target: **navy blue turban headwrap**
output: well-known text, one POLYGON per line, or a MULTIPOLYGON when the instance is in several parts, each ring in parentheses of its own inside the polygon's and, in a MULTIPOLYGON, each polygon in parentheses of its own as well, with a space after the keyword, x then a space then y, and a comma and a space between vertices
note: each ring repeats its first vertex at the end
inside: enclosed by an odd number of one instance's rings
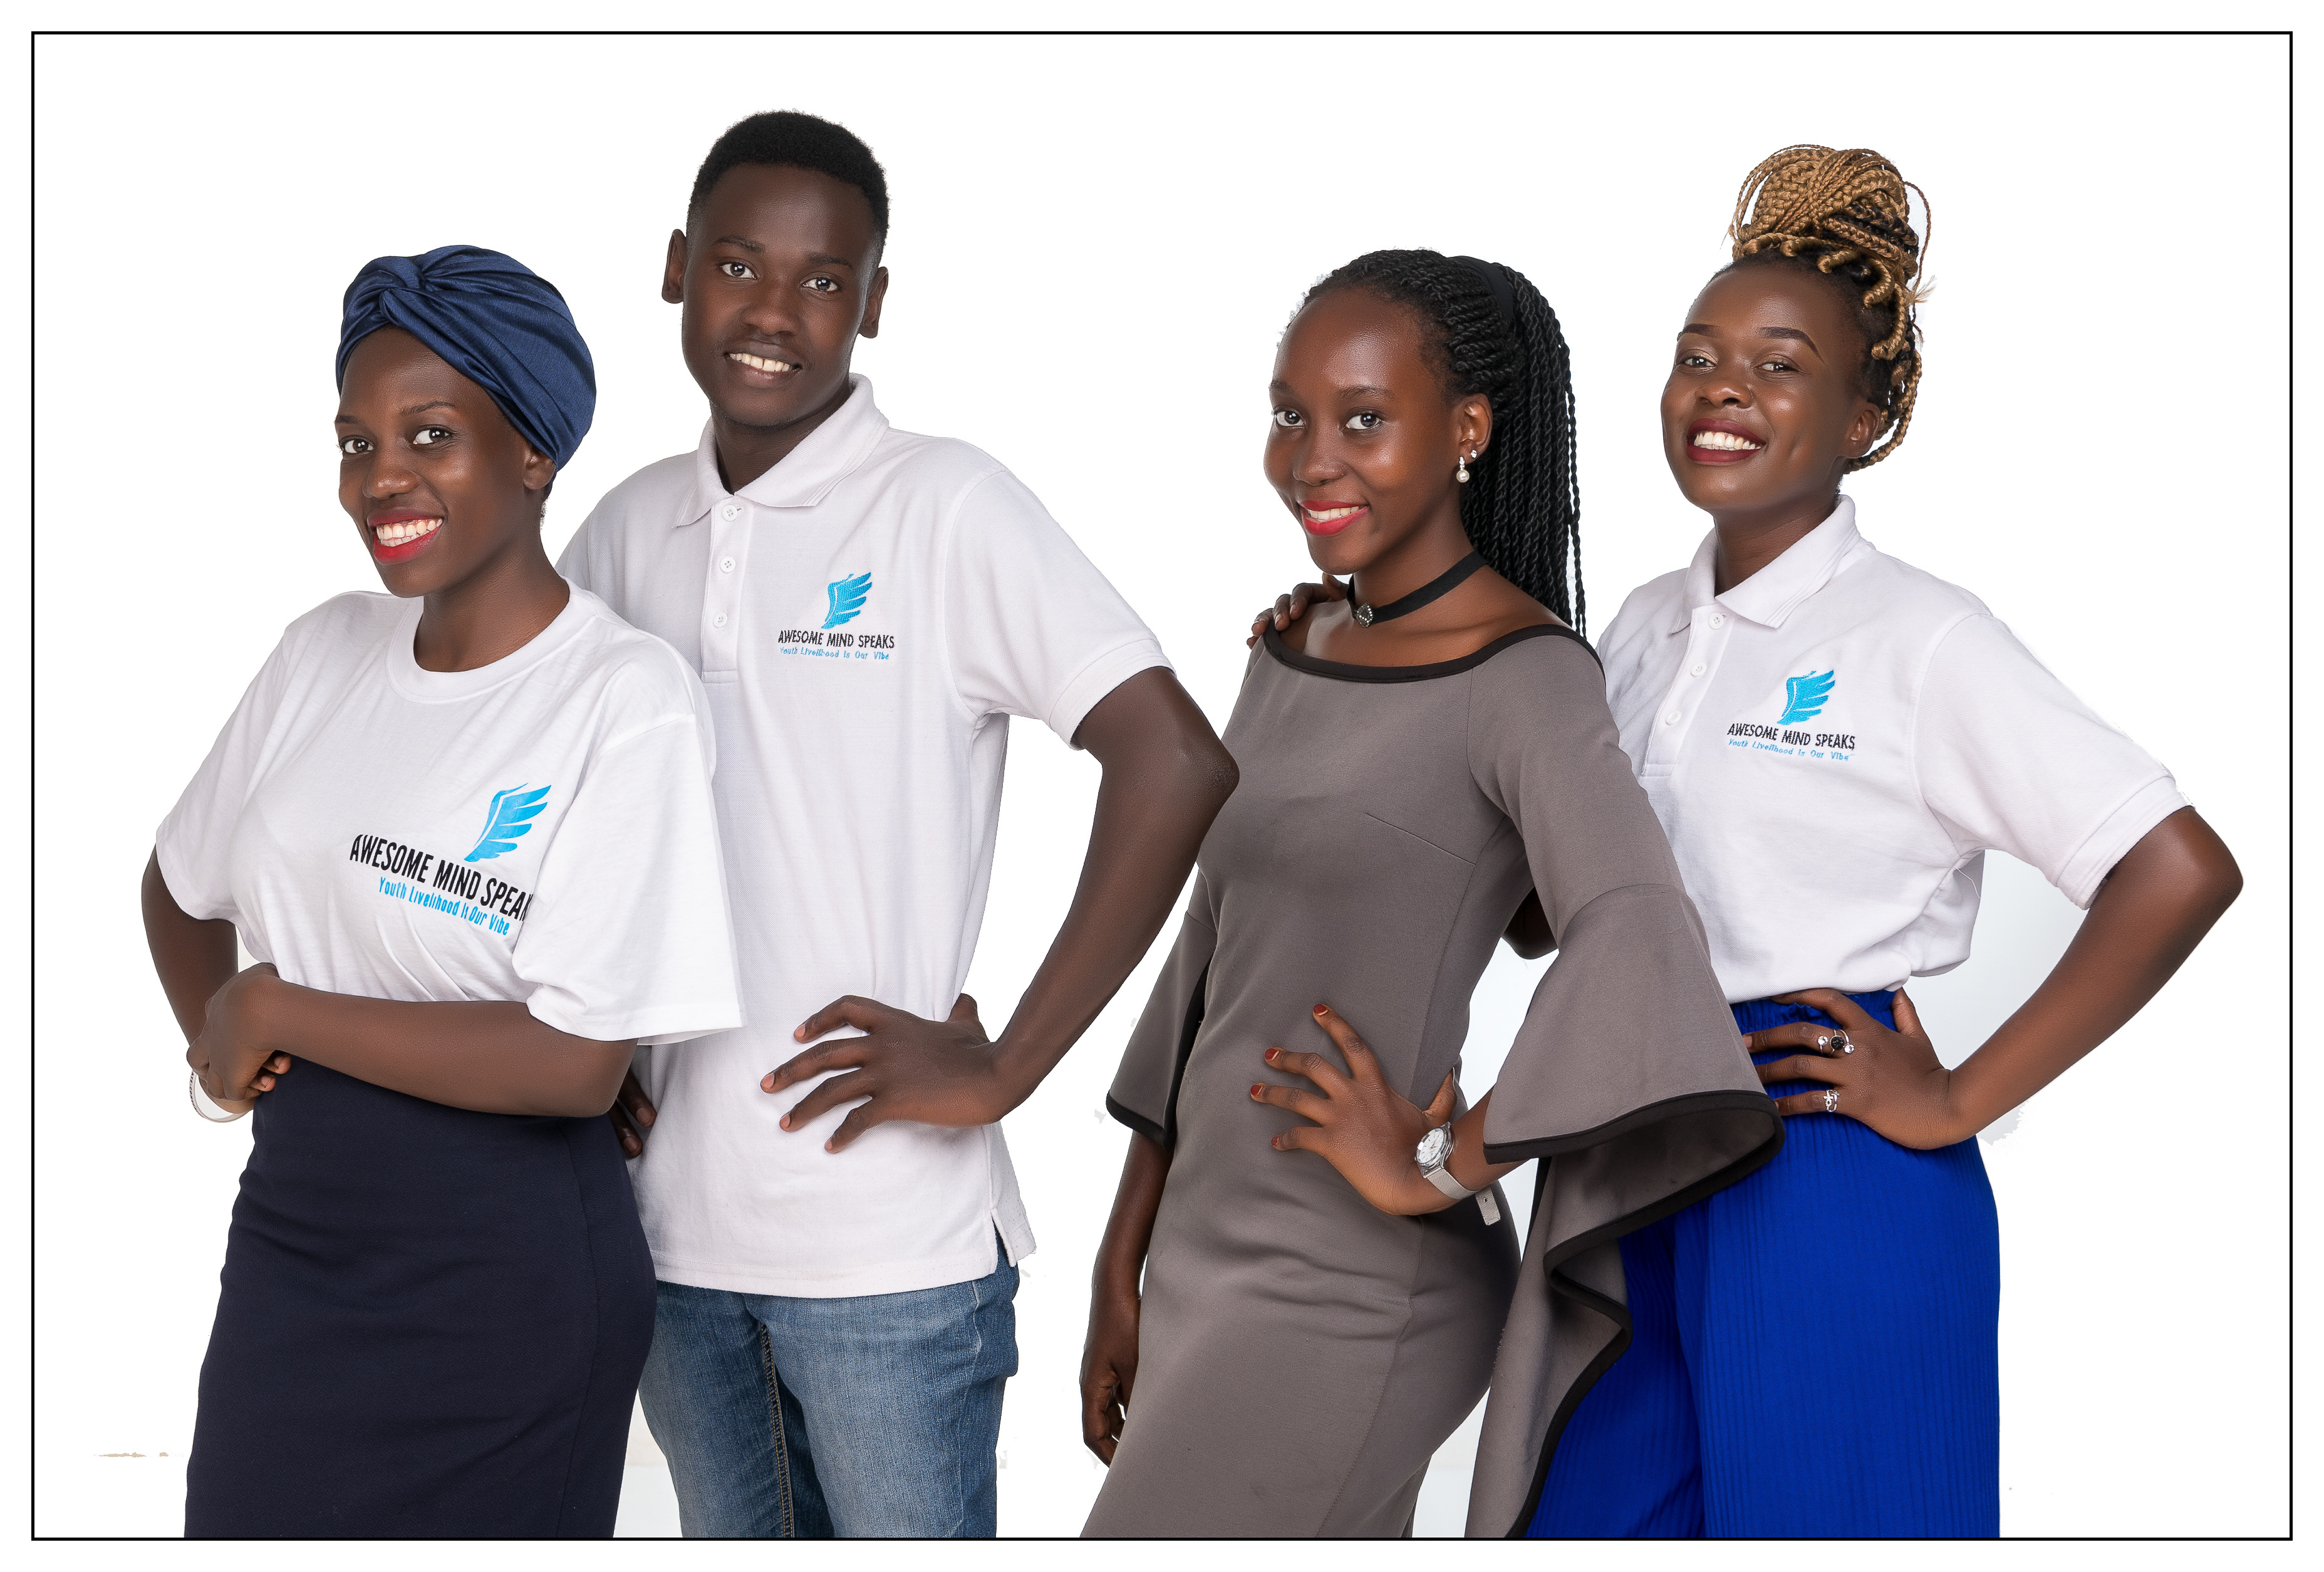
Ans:
POLYGON ((595 397, 593 359, 560 293, 549 283, 503 253, 467 245, 446 245, 415 257, 389 256, 374 259, 360 271, 346 293, 336 375, 343 387, 348 357, 357 342, 383 326, 401 327, 485 391, 518 432, 561 469, 577 449, 592 423, 595 397))

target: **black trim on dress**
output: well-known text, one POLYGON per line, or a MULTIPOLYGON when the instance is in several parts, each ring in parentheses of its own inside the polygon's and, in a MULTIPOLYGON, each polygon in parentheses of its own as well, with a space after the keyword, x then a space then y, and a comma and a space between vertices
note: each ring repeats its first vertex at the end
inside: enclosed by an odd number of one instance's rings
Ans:
POLYGON ((1770 1158, 1782 1144, 1782 1123, 1772 1099, 1763 1092, 1741 1090, 1720 1090, 1686 1094, 1636 1108, 1600 1126, 1571 1134, 1511 1142, 1487 1143, 1483 1150, 1489 1163, 1512 1163, 1589 1148, 1668 1118, 1714 1111, 1761 1112, 1775 1121, 1775 1147, 1768 1152, 1770 1158))
POLYGON ((1163 1127, 1124 1106, 1109 1093, 1106 1097, 1104 1105, 1109 1114, 1118 1121, 1134 1131, 1167 1146, 1167 1135, 1163 1127))
POLYGON ((1290 648, 1270 625, 1262 633, 1262 644, 1273 658, 1296 670, 1338 680, 1370 683, 1405 683, 1450 676, 1473 669, 1510 647, 1540 637, 1564 637, 1580 645, 1595 660, 1600 659, 1587 639, 1562 622, 1526 627, 1506 634, 1468 656, 1454 660, 1410 666, 1373 666, 1323 660, 1290 648))
MULTIPOLYGON (((1769 1138, 1734 1163, 1636 1212, 1627 1214, 1545 1250, 1543 1265, 1552 1292, 1612 1320, 1618 1329, 1614 1340, 1592 1360, 1563 1396, 1545 1433, 1532 1485, 1520 1512, 1504 1537, 1523 1539, 1537 1510, 1557 1441, 1582 1400, 1632 1342, 1633 1321, 1626 1307, 1558 1272, 1562 1263, 1597 1246, 1661 1221, 1706 1196, 1741 1181, 1774 1159, 1784 1143, 1784 1125, 1771 1099, 1749 1092, 1719 1091, 1666 1099, 1579 1135, 1486 1146, 1488 1160, 1497 1163, 1586 1148, 1665 1118, 1710 1111, 1764 1111, 1772 1125, 1769 1138)), ((1536 1177, 1535 1212, 1536 1226, 1548 1189, 1545 1175, 1536 1177)))
POLYGON ((1158 1123, 1131 1110, 1109 1093, 1105 1099, 1105 1108, 1114 1119, 1170 1150, 1175 1148, 1176 1128, 1176 1113, 1179 1092, 1195 1037, 1206 1013, 1207 963, 1195 982, 1186 1007, 1162 1121, 1158 1123))

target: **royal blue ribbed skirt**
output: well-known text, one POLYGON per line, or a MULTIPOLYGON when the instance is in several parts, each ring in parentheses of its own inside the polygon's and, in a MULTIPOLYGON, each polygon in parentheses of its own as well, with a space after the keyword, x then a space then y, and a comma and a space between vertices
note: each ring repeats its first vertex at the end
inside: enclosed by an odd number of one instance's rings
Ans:
MULTIPOLYGON (((1781 1153, 1752 1176, 1620 1241, 1632 1331, 1629 1346, 1581 1402, 1555 1444, 1530 1537, 1990 1537, 1998 1534, 1998 1236, 1994 1201, 1976 1139, 1927 1153, 1897 1145, 1847 1116, 1794 1116, 1781 1153)), ((1746 1033, 1799 1020, 1838 1025, 1813 1008, 1758 1000, 1731 1007, 1746 1033)), ((1850 996, 1884 1025, 1893 1025, 1893 993, 1850 996)), ((1801 1081, 1770 1087, 1775 1096, 1817 1089, 1801 1081)))

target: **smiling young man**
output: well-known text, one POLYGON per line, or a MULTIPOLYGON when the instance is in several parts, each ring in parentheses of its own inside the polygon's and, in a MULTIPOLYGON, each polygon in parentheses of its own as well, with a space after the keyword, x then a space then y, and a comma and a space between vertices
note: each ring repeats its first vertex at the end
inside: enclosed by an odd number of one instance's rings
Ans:
POLYGON ((850 132, 809 115, 780 112, 745 119, 718 139, 696 179, 685 229, 671 234, 662 297, 683 307, 683 353, 712 409, 697 450, 650 465, 606 497, 567 547, 561 571, 684 652, 703 674, 722 750, 716 789, 749 1025, 670 1054, 640 1054, 634 1176, 659 1282, 655 1346, 641 1391, 650 1426, 670 1462, 687 1536, 992 1534, 995 1448, 1004 1379, 1015 1370, 1014 1266, 1034 1246, 998 1122, 1035 1088, 1109 1000, 1160 927, 1235 777, 1234 766, 1140 621, 1010 472, 967 444, 894 431, 849 364, 855 339, 876 336, 887 288, 888 191, 880 164, 850 132), (1049 952, 996 1043, 960 996, 983 915, 1010 714, 1038 719, 1102 766, 1093 833, 1074 898, 1049 952))

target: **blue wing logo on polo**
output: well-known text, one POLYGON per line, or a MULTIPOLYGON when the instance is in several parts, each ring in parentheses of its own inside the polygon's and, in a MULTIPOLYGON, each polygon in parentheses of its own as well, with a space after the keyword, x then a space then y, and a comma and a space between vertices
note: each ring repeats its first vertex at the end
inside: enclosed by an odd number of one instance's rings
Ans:
POLYGON ((532 893, 473 865, 492 861, 511 851, 532 831, 554 787, 530 788, 528 782, 491 794, 484 832, 466 856, 458 859, 423 850, 388 835, 355 834, 347 860, 372 871, 379 896, 465 922, 494 936, 508 936, 529 915, 532 893))
POLYGON ((824 585, 825 604, 820 626, 781 629, 775 639, 779 655, 829 660, 881 662, 891 660, 898 647, 897 635, 849 627, 864 615, 873 587, 873 574, 867 572, 843 575, 824 585))
POLYGON ((872 579, 869 572, 842 578, 826 585, 828 607, 821 630, 829 630, 854 621, 862 611, 871 591, 872 579))
POLYGON ((1784 709, 1777 722, 1777 726, 1791 726, 1814 718, 1821 713, 1835 685, 1835 674, 1829 670, 1819 675, 1812 672, 1786 679, 1786 701, 1784 709))
POLYGON ((493 860, 515 849, 515 842, 532 830, 532 821, 541 813, 552 787, 546 786, 530 791, 522 784, 493 794, 489 804, 485 829, 474 849, 461 860, 469 863, 493 860))
POLYGON ((1812 666, 1808 672, 1784 678, 1781 712, 1773 723, 1740 720, 1731 722, 1727 732, 1728 746, 1754 752, 1799 758, 1847 762, 1858 747, 1856 733, 1803 731, 1803 724, 1821 717, 1831 699, 1837 685, 1835 670, 1815 671, 1812 666))

